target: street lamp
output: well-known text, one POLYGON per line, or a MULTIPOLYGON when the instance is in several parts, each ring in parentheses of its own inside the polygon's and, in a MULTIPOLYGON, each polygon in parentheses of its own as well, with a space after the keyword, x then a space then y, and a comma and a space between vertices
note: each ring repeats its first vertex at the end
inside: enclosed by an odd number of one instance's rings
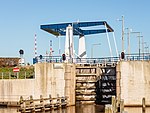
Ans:
POLYGON ((130 54, 130 35, 132 32, 131 33, 132 29, 128 28, 125 28, 129 31, 127 33, 127 37, 128 49, 128 54, 130 54))
POLYGON ((93 50, 94 46, 101 45, 101 43, 95 43, 97 44, 92 44, 91 53, 91 58, 93 58, 93 50))
POLYGON ((124 52, 124 16, 122 16, 122 19, 118 19, 118 21, 122 21, 122 52, 124 52))
POLYGON ((144 51, 145 45, 147 45, 146 42, 144 42, 143 36, 142 38, 142 50, 143 56, 144 58, 145 49, 144 51))
POLYGON ((140 37, 142 37, 144 36, 141 36, 141 32, 132 32, 130 33, 135 33, 139 35, 137 36, 139 39, 138 43, 139 41, 139 58, 140 56, 140 37))
POLYGON ((148 53, 149 53, 149 46, 146 46, 145 48, 145 52, 148 53))

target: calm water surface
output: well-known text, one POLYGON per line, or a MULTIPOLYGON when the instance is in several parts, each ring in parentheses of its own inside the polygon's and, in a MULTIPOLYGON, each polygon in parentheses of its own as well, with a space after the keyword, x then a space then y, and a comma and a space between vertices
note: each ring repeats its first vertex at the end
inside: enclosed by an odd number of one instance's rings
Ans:
MULTIPOLYGON (((76 106, 74 106, 66 108, 67 109, 56 110, 45 112, 37 112, 40 113, 105 113, 102 111, 102 107, 93 105, 82 105, 78 106, 74 107, 76 106)), ((136 107, 126 107, 125 110, 126 111, 129 113, 142 113, 142 108, 136 107)), ((0 113, 19 113, 16 108, 0 108, 0 113)), ((150 107, 148 108, 146 108, 146 112, 144 113, 150 113, 150 107)))

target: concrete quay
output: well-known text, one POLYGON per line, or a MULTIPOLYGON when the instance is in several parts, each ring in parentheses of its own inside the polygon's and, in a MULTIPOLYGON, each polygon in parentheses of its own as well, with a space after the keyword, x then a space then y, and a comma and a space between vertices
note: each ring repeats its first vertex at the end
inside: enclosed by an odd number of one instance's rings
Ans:
MULTIPOLYGON (((142 100, 144 97, 146 106, 150 106, 150 95, 149 97, 150 91, 150 61, 120 61, 115 64, 111 65, 89 64, 85 64, 63 63, 37 63, 33 66, 35 66, 35 78, 31 79, 0 79, 0 104, 13 106, 12 105, 18 106, 21 95, 25 99, 29 99, 30 95, 31 96, 36 99, 40 98, 40 94, 44 97, 48 97, 50 94, 54 99, 58 95, 61 97, 68 97, 68 106, 75 105, 77 100, 79 103, 80 101, 85 102, 95 102, 97 98, 101 96, 108 98, 107 96, 111 90, 113 90, 113 94, 119 99, 124 99, 124 106, 142 106, 142 100), (103 88, 105 88, 104 93, 106 95, 96 95, 95 91, 97 87, 94 86, 95 82, 102 79, 104 79, 101 84, 104 84, 103 88), (111 87, 110 86, 114 87, 111 89, 107 89, 111 87)), ((109 98, 111 98, 111 94, 109 98)))
POLYGON ((50 94, 54 99, 58 95, 61 97, 68 97, 68 105, 75 105, 75 66, 74 64, 58 63, 39 63, 35 64, 35 78, 33 79, 1 79, 0 82, 0 102, 1 104, 5 103, 7 105, 14 106, 18 105, 18 102, 21 96, 25 99, 27 99, 32 95, 34 99, 35 97, 36 99, 40 98, 40 94, 41 95, 44 97, 48 97, 50 94))

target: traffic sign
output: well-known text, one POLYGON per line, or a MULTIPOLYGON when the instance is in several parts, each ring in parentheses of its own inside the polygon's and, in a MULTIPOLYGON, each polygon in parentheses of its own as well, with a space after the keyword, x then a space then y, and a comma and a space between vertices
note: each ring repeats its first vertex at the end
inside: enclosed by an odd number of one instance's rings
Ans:
POLYGON ((15 67, 14 69, 13 67, 13 72, 19 72, 21 70, 17 67, 15 67))

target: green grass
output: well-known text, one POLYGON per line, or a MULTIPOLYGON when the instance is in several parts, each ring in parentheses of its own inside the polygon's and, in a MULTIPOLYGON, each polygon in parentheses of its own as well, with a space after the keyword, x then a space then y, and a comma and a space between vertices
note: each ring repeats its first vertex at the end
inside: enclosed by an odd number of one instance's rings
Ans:
POLYGON ((13 67, 1 67, 0 70, 0 79, 3 79, 1 78, 6 79, 18 79, 16 78, 21 79, 23 79, 28 78, 26 79, 33 78, 34 78, 34 67, 33 66, 30 66, 26 67, 20 67, 19 66, 20 70, 18 73, 14 72, 13 71, 13 67))

